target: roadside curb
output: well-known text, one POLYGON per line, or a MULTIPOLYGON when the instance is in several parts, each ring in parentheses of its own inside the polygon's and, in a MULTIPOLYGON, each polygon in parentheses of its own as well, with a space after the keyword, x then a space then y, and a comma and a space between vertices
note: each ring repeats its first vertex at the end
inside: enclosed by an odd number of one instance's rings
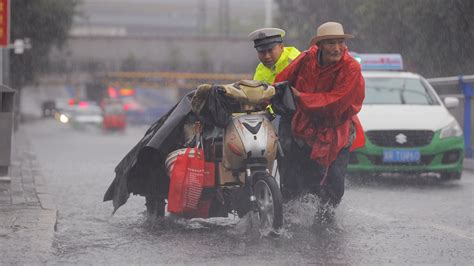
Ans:
POLYGON ((54 234, 57 230, 58 209, 56 204, 55 197, 48 192, 47 184, 45 179, 41 173, 34 174, 34 176, 36 187, 36 191, 41 207, 44 211, 44 212, 48 214, 44 219, 44 223, 50 225, 49 228, 53 228, 53 233, 50 237, 54 238, 54 234))
POLYGON ((0 239, 8 239, 8 245, 2 245, 0 252, 1 264, 34 264, 46 262, 54 253, 54 242, 58 216, 57 206, 53 195, 49 193, 48 186, 46 180, 42 174, 41 168, 32 150, 32 146, 27 133, 22 127, 13 133, 12 154, 12 159, 9 169, 9 176, 10 180, 2 182, 3 191, 0 198, 0 239), (22 259, 17 256, 25 251, 29 252, 22 259))
POLYGON ((470 158, 465 158, 463 164, 464 171, 465 170, 474 171, 474 159, 470 158))
POLYGON ((56 231, 57 225, 57 214, 58 212, 55 197, 49 193, 47 181, 42 174, 41 167, 34 154, 32 151, 32 146, 29 138, 24 130, 23 132, 18 132, 15 134, 22 134, 20 136, 23 140, 27 149, 31 169, 35 185, 35 189, 41 208, 47 213, 49 217, 44 217, 44 223, 51 225, 49 227, 56 231))

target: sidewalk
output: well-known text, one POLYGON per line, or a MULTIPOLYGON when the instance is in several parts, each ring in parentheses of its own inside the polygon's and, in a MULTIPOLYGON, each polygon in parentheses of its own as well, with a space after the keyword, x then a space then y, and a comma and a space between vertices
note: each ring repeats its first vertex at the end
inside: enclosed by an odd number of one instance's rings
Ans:
POLYGON ((24 131, 21 129, 14 134, 12 147, 12 160, 9 170, 9 176, 0 176, 0 256, 1 264, 34 263, 41 263, 46 261, 53 251, 53 245, 57 216, 57 211, 56 206, 52 197, 48 192, 45 180, 41 173, 39 165, 31 151, 31 145, 24 131))

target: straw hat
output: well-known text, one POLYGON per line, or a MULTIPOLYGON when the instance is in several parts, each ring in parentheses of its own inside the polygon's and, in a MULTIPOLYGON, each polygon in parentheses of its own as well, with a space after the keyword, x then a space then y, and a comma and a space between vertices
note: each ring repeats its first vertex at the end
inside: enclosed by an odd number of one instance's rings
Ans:
POLYGON ((354 36, 350 34, 345 34, 343 28, 342 24, 335 22, 328 22, 321 25, 317 28, 317 35, 312 38, 310 44, 311 46, 322 40, 329 39, 334 39, 343 38, 347 39, 350 38, 354 38, 354 36))

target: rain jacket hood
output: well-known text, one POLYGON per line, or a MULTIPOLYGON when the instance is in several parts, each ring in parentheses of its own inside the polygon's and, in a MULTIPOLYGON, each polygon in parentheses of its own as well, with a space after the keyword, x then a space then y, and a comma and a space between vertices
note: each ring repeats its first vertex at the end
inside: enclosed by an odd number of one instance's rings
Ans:
POLYGON ((340 150, 348 145, 352 122, 355 126, 356 138, 352 144, 351 150, 364 145, 365 140, 361 124, 356 115, 360 110, 365 96, 364 80, 361 73, 360 64, 350 56, 346 48, 340 61, 336 63, 323 68, 318 63, 318 48, 315 44, 308 50, 304 52, 276 77, 275 81, 278 82, 286 80, 301 93, 298 102, 298 107, 292 118, 291 124, 293 135, 298 138, 302 139, 312 148, 311 159, 325 166, 329 166, 336 158, 340 150))

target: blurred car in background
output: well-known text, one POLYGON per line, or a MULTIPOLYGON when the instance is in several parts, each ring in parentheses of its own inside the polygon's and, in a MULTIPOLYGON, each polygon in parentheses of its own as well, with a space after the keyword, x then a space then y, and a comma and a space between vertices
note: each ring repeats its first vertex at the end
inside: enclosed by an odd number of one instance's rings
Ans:
POLYGON ((359 116, 365 132, 366 140, 365 146, 352 152, 347 171, 352 175, 362 177, 373 174, 388 173, 436 173, 444 180, 461 178, 464 155, 464 142, 462 129, 447 109, 456 107, 459 103, 459 99, 452 97, 446 97, 443 102, 436 92, 424 78, 418 74, 401 71, 403 67, 400 55, 386 54, 368 55, 364 58, 362 53, 359 58, 363 72, 366 93, 364 103, 359 116), (383 69, 383 71, 372 71, 377 69, 383 69))
POLYGON ((71 99, 68 105, 58 110, 55 116, 61 123, 69 124, 73 127, 77 129, 84 129, 88 127, 92 127, 101 128, 103 121, 103 112, 99 105, 92 101, 79 101, 71 99))
POLYGON ((114 99, 106 99, 102 102, 103 116, 103 123, 102 128, 106 131, 116 130, 120 131, 124 131, 126 127, 126 116, 125 111, 122 104, 120 100, 114 99))
POLYGON ((42 110, 42 116, 45 117, 54 117, 57 112, 67 107, 70 100, 71 99, 63 98, 59 98, 57 99, 50 99, 43 101, 41 108, 42 110))
POLYGON ((54 100, 46 100, 45 102, 44 100, 41 107, 42 111, 42 117, 50 117, 54 116, 54 113, 56 109, 56 105, 54 100))
POLYGON ((70 120, 70 124, 75 128, 79 129, 83 129, 87 127, 92 127, 101 128, 103 123, 103 114, 102 110, 95 102, 89 101, 79 101, 75 106, 73 114, 70 120))
POLYGON ((177 101, 175 95, 168 90, 162 89, 123 88, 118 89, 110 86, 107 90, 109 99, 117 99, 121 101, 125 112, 127 123, 131 125, 150 125, 171 109, 177 101))

